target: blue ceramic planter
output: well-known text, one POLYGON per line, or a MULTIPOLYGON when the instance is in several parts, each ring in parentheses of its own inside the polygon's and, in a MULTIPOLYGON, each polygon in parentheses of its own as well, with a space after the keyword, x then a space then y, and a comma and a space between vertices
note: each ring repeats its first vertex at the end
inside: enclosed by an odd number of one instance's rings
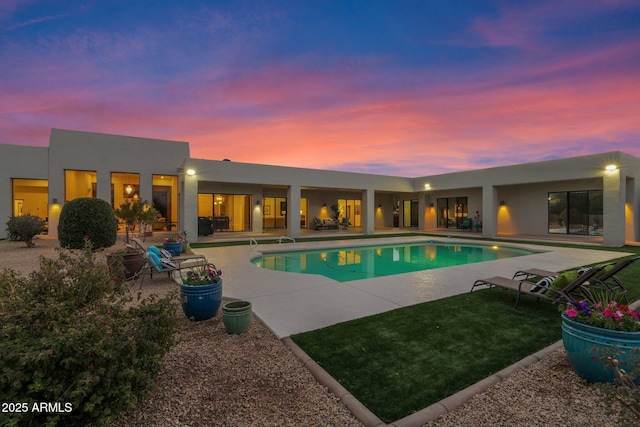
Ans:
POLYGON ((222 278, 219 281, 213 284, 201 286, 192 286, 180 284, 180 293, 182 301, 182 307, 185 314, 189 319, 197 321, 206 320, 215 316, 220 306, 222 298, 222 278))
MULTIPOLYGON (((631 363, 635 362, 640 370, 640 332, 624 332, 600 328, 573 321, 563 313, 562 318, 562 334, 564 346, 568 357, 574 369, 579 376, 590 382, 612 382, 616 379, 614 373, 606 356, 611 355, 616 357, 620 363, 619 367, 629 372, 634 368, 631 363)), ((640 371, 633 378, 637 384, 640 380, 640 371)))
POLYGON ((182 242, 164 242, 163 244, 163 248, 168 251, 171 252, 174 257, 180 256, 182 251, 182 242))

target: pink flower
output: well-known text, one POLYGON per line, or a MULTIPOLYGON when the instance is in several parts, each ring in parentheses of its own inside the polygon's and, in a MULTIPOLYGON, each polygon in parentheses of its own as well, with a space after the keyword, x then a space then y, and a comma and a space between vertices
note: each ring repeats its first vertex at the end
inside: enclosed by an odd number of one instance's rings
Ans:
POLYGON ((614 313, 611 309, 607 307, 602 311, 602 315, 606 317, 614 317, 614 313))
POLYGON ((624 316, 622 312, 618 311, 617 311, 610 317, 612 317, 616 320, 621 320, 623 317, 624 316))
POLYGON ((568 317, 576 317, 578 316, 578 312, 575 308, 571 307, 566 310, 565 313, 568 317))

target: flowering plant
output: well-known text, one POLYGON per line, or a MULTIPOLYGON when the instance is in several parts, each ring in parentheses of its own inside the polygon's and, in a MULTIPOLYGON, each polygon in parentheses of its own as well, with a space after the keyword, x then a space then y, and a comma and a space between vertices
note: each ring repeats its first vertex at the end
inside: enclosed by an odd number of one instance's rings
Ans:
POLYGON ((212 284, 217 282, 221 280, 222 270, 217 269, 215 265, 210 263, 205 265, 196 267, 186 272, 186 276, 183 280, 183 285, 196 286, 200 286, 212 284))
POLYGON ((175 236, 173 237, 168 237, 164 239, 164 242, 182 242, 182 239, 179 237, 175 236))
POLYGON ((597 327, 614 330, 632 332, 640 331, 640 312, 634 312, 626 305, 613 301, 606 303, 599 302, 595 304, 591 305, 586 301, 572 301, 565 309, 564 314, 568 317, 578 322, 597 327))

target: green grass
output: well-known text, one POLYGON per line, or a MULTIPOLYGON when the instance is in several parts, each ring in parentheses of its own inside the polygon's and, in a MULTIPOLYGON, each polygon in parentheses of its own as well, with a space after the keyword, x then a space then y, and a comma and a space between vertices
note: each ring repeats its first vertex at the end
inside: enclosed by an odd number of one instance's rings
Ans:
MULTIPOLYGON (((526 297, 522 298, 518 310, 514 308, 516 293, 493 288, 403 308, 296 335, 291 338, 330 374, 384 422, 395 421, 442 399, 561 339, 561 320, 558 307, 547 302, 526 297)), ((640 262, 636 262, 618 275, 627 288, 630 301, 640 299, 640 262)), ((640 254, 640 248, 627 247, 610 249, 640 254)))

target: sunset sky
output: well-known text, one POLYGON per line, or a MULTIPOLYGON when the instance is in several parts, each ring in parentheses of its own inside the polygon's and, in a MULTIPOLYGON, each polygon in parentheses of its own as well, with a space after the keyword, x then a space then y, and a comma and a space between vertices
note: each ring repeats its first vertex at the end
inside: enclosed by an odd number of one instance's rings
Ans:
POLYGON ((47 146, 51 127, 190 142, 191 157, 405 176, 421 176, 617 150, 640 156, 640 4, 639 0, 433 1, 244 1, 98 0, 76 1, 0 0, 0 144, 47 146))

